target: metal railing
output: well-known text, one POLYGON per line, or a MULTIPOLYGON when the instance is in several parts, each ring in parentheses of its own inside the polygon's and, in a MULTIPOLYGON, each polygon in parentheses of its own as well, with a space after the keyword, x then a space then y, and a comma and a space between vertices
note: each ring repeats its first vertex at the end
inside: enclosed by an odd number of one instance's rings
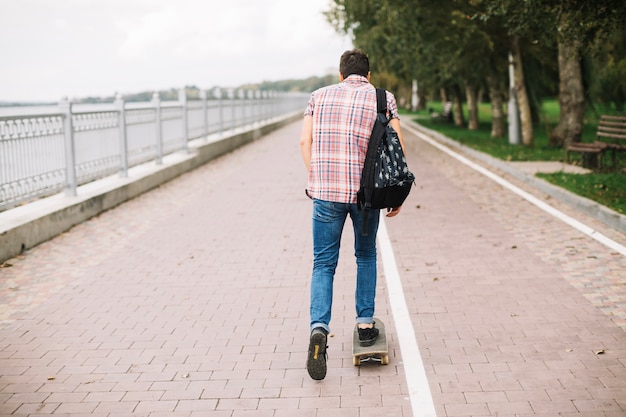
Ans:
POLYGON ((257 124, 264 124, 280 116, 304 109, 308 94, 215 89, 210 93, 200 90, 199 99, 189 100, 184 90, 179 91, 178 101, 161 101, 156 93, 151 102, 125 103, 119 95, 113 104, 85 105, 73 105, 65 99, 46 113, 0 116, 0 212, 40 197, 48 196, 65 190, 66 195, 75 196, 78 186, 119 172, 119 176, 127 176, 130 167, 151 161, 161 164, 164 156, 178 151, 189 152, 189 141, 210 137, 257 124))

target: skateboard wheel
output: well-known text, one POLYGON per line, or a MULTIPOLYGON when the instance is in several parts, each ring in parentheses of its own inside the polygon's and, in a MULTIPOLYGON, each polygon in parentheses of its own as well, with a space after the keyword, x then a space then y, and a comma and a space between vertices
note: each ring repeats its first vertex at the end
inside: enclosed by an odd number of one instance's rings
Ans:
POLYGON ((389 363, 389 357, 388 355, 384 355, 381 359, 381 364, 384 365, 388 365, 389 363))
POLYGON ((360 366, 360 357, 353 357, 353 365, 356 366, 360 366))

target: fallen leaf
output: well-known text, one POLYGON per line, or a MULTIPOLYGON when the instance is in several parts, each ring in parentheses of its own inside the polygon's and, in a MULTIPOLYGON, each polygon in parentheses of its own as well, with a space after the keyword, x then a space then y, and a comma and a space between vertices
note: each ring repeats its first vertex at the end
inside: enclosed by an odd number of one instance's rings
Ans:
POLYGON ((597 350, 593 352, 597 355, 604 354, 605 352, 605 350, 603 349, 599 349, 601 350, 597 350))

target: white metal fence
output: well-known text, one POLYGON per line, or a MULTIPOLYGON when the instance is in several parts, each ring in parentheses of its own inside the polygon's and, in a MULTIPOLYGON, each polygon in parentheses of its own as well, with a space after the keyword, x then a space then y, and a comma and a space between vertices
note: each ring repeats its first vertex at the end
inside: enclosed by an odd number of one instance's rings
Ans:
POLYGON ((309 94, 231 90, 225 93, 215 89, 211 95, 201 90, 199 99, 189 101, 182 89, 177 101, 161 101, 156 94, 151 102, 137 103, 125 103, 119 96, 113 104, 89 106, 60 102, 56 108, 44 113, 0 116, 0 212, 28 201, 65 190, 67 195, 76 195, 77 186, 117 173, 127 177, 129 167, 151 161, 160 164, 164 155, 180 151, 189 151, 189 141, 256 124, 263 124, 277 117, 304 109, 309 94))

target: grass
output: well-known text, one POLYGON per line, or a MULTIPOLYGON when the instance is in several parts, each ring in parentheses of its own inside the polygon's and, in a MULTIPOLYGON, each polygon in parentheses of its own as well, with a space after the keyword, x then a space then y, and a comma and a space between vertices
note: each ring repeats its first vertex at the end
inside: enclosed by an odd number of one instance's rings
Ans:
MULTIPOLYGON (((419 123, 467 146, 505 161, 565 161, 566 157, 565 150, 551 146, 549 142, 550 134, 557 124, 559 115, 559 107, 556 99, 544 102, 541 113, 541 122, 534 126, 534 142, 532 146, 514 145, 508 143, 508 138, 491 138, 491 109, 489 103, 481 104, 479 108, 479 118, 481 122, 478 130, 470 131, 465 127, 458 127, 452 124, 431 121, 429 111, 420 111, 416 113, 407 113, 419 123)), ((620 213, 626 214, 626 170, 611 172, 594 172, 586 174, 570 174, 561 172, 552 174, 536 174, 541 178, 567 190, 595 201, 620 213)), ((583 141, 594 141, 598 122, 599 114, 617 114, 612 109, 596 109, 596 112, 589 111, 585 117, 585 123, 583 135, 583 141)), ((428 106, 436 111, 441 111, 441 103, 428 102, 428 106)), ((623 159, 620 166, 625 166, 623 159)))
POLYGON ((540 173, 537 176, 544 179, 569 191, 597 202, 611 208, 621 214, 626 214, 626 176, 622 174, 598 173, 580 175, 571 174, 567 174, 559 172, 550 174, 540 173))

